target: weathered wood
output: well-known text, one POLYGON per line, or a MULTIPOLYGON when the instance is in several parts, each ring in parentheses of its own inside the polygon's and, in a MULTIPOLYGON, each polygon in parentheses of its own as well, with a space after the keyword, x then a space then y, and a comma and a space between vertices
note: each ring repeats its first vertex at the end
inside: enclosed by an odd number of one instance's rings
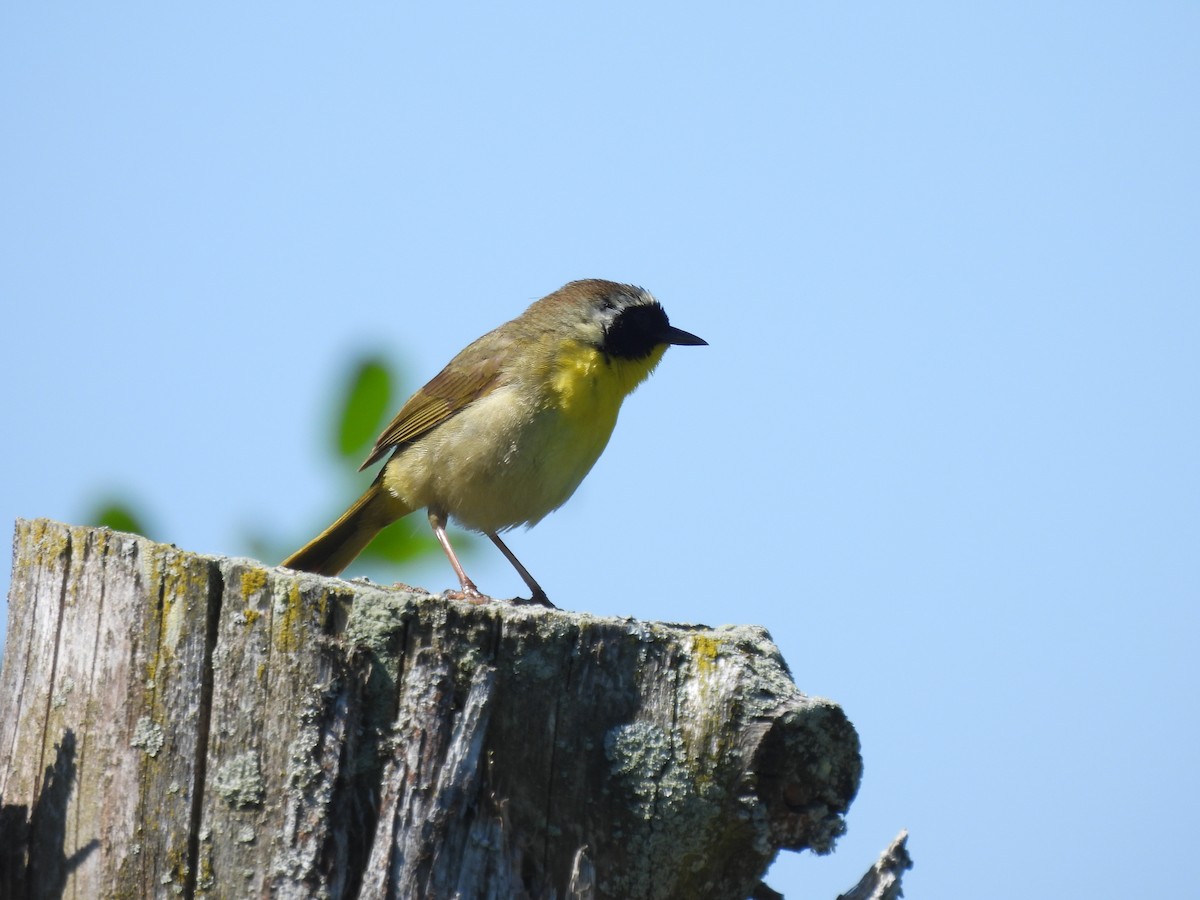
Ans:
POLYGON ((844 894, 839 895, 838 900, 896 900, 903 896, 902 885, 902 877, 904 872, 912 868, 913 863, 907 849, 907 830, 902 830, 854 888, 844 894))
POLYGON ((779 848, 830 850, 861 776, 857 736, 837 705, 800 694, 764 629, 667 625, 495 603, 479 605, 264 567, 248 560, 202 557, 133 536, 39 521, 17 523, 8 638, 0 687, 0 892, 4 896, 154 896, 656 898, 749 896, 779 848))

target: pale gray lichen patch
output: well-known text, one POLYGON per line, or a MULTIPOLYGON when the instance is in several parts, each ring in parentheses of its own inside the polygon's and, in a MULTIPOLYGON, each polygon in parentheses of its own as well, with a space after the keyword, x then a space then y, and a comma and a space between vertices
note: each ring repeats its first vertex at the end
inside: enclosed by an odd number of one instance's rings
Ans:
POLYGON ((249 751, 237 755, 220 767, 214 781, 214 787, 218 794, 232 806, 238 808, 257 806, 261 804, 265 789, 263 779, 260 772, 257 754, 249 751))
POLYGON ((345 634, 346 642, 353 647, 361 647, 384 656, 390 655, 395 637, 404 627, 413 610, 418 595, 407 592, 378 590, 369 594, 359 593, 352 608, 345 634))
POLYGON ((645 721, 638 721, 613 727, 605 735, 605 751, 614 783, 625 793, 630 813, 643 824, 634 826, 639 836, 632 858, 635 863, 626 871, 605 873, 602 879, 606 892, 618 896, 641 896, 656 899, 680 896, 678 881, 665 879, 659 882, 654 874, 662 870, 655 862, 667 856, 686 861, 681 864, 682 870, 691 870, 712 842, 705 832, 706 823, 711 823, 712 806, 719 803, 719 791, 712 783, 712 774, 701 759, 685 759, 681 752, 682 734, 645 721))
POLYGON ((617 726, 609 730, 605 736, 605 754, 610 763, 613 776, 633 801, 636 814, 648 820, 653 814, 660 779, 672 760, 668 738, 661 728, 649 722, 634 722, 617 726))
POLYGON ((52 704, 55 709, 61 709, 66 705, 68 696, 73 692, 75 685, 75 681, 69 676, 65 676, 61 683, 59 691, 55 693, 52 699, 52 704))
POLYGON ((156 757, 163 746, 164 740, 162 728, 146 716, 140 718, 136 724, 133 735, 130 742, 131 746, 143 749, 151 758, 156 757))

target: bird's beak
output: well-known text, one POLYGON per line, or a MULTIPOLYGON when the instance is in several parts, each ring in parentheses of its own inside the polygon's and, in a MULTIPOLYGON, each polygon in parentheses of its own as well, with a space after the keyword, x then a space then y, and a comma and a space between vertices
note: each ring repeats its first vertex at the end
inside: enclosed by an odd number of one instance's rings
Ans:
POLYGON ((663 341, 668 344, 675 345, 708 345, 707 341, 695 335, 681 329, 669 325, 662 336, 663 341))

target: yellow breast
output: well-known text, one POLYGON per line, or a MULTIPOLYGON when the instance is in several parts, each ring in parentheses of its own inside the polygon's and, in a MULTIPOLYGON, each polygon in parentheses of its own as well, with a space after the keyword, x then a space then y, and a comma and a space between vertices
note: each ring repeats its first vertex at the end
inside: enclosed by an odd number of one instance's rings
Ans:
POLYGON ((632 360, 607 357, 594 347, 573 341, 563 342, 556 355, 550 381, 554 394, 553 402, 565 417, 583 422, 614 423, 623 399, 646 379, 660 361, 666 349, 665 345, 656 348, 644 359, 632 360))

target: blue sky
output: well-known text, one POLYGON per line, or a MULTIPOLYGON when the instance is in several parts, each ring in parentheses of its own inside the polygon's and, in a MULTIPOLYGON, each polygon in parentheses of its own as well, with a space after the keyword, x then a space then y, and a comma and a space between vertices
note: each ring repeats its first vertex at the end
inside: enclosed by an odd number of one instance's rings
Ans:
MULTIPOLYGON (((134 498, 164 539, 194 551, 240 555, 254 530, 299 544, 354 496, 332 464, 322 434, 348 359, 367 349, 394 353, 416 387, 469 341, 569 279, 600 276, 644 285, 711 347, 671 349, 656 375, 628 401, 608 451, 568 506, 509 544, 562 607, 674 621, 762 623, 774 634, 801 689, 840 701, 862 735, 866 777, 834 857, 783 856, 768 880, 789 896, 831 897, 848 887, 902 826, 911 829, 910 896, 1128 896, 1172 893, 1195 844, 1200 564, 1200 362, 1199 6, 1103 3, 644 4, 372 5, 6 5, 0 13, 0 298, 0 373, 6 388, 0 521, 45 516, 76 523, 108 491, 134 498)), ((522 588, 506 561, 482 547, 468 567, 482 589, 504 597, 522 588)), ((438 561, 393 575, 440 591, 455 580, 438 561)))

